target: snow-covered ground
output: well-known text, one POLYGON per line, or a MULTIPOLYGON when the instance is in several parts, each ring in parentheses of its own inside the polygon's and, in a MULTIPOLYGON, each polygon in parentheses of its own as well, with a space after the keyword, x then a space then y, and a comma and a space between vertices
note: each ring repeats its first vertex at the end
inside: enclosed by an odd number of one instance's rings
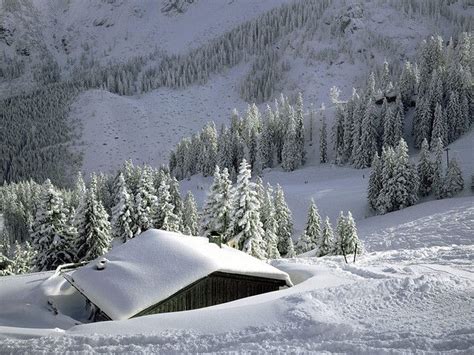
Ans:
POLYGON ((319 351, 362 353, 402 353, 419 351, 429 353, 447 352, 468 354, 474 352, 474 242, 474 197, 466 197, 440 201, 432 201, 384 216, 370 217, 359 224, 359 232, 367 252, 354 263, 344 264, 342 257, 313 258, 309 257, 274 261, 273 265, 289 273, 296 287, 199 310, 148 316, 132 320, 78 325, 74 327, 74 320, 61 314, 55 315, 47 309, 46 298, 58 295, 62 282, 50 273, 0 278, 0 353, 58 353, 67 351, 82 352, 137 352, 141 353, 172 352, 296 352, 319 351))

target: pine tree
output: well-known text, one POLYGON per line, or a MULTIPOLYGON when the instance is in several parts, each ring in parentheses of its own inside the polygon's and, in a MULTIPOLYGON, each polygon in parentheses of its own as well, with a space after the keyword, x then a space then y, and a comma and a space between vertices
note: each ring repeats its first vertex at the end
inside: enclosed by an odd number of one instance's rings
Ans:
POLYGON ((307 222, 305 230, 299 241, 296 248, 299 253, 304 253, 311 250, 315 249, 318 245, 320 241, 321 233, 321 219, 316 205, 313 200, 311 200, 310 209, 309 207, 307 222))
POLYGON ((275 122, 275 118, 270 106, 267 105, 267 107, 264 121, 263 122, 262 132, 259 138, 258 150, 259 152, 258 154, 261 160, 263 169, 264 168, 268 167, 272 168, 274 166, 276 157, 276 148, 274 140, 275 136, 274 132, 275 122))
POLYGON ((303 97, 301 91, 298 95, 296 105, 295 113, 296 133, 297 153, 298 151, 297 159, 299 159, 296 166, 300 166, 304 164, 306 156, 305 147, 305 135, 304 120, 304 116, 303 97))
POLYGON ((32 272, 34 265, 35 252, 33 248, 29 242, 25 242, 22 246, 15 240, 14 255, 10 270, 14 274, 18 275, 20 274, 24 274, 32 272))
POLYGON ((264 233, 260 218, 260 208, 259 201, 256 195, 255 184, 250 181, 251 177, 251 173, 250 168, 245 159, 240 164, 239 174, 237 178, 237 183, 234 194, 234 202, 232 218, 234 235, 228 243, 251 255, 261 259, 266 258, 266 246, 263 239, 264 233))
POLYGON ((196 202, 193 195, 191 191, 188 191, 184 201, 183 220, 183 230, 184 234, 191 235, 197 235, 199 230, 198 218, 198 214, 196 202))
POLYGON ((392 183, 394 174, 395 164, 395 153, 392 147, 388 146, 383 148, 381 158, 382 166, 381 185, 382 187, 378 195, 376 205, 376 209, 379 214, 384 214, 393 210, 393 190, 392 183))
POLYGON ((361 132, 360 140, 361 142, 356 153, 355 164, 355 168, 362 168, 369 167, 371 163, 374 154, 377 149, 377 128, 376 124, 377 118, 374 104, 372 99, 369 99, 364 116, 362 121, 361 132))
POLYGON ((282 155, 282 168, 286 171, 292 171, 296 169, 300 164, 301 159, 299 149, 297 137, 296 127, 293 110, 294 109, 290 108, 290 114, 287 128, 283 146, 282 155))
MULTIPOLYGON (((154 211, 156 204, 157 198, 155 194, 155 190, 150 172, 148 169, 144 169, 139 179, 137 190, 135 197, 135 207, 134 209, 135 215, 133 219, 136 224, 135 236, 151 228, 153 224, 157 224, 154 220, 154 211)), ((162 224, 162 221, 158 222, 162 224)))
POLYGON ((434 148, 433 176, 433 182, 432 187, 434 195, 438 199, 442 198, 443 192, 443 165, 442 163, 444 146, 441 138, 439 136, 434 142, 434 147, 432 143, 432 148, 434 148))
POLYGON ((74 250, 72 244, 76 236, 76 230, 72 227, 68 225, 68 211, 64 207, 63 200, 48 178, 42 187, 42 191, 39 199, 38 208, 33 222, 31 238, 36 252, 35 263, 36 269, 40 271, 51 270, 62 264, 69 263, 75 260, 74 250))
POLYGON ((385 113, 385 115, 383 115, 384 122, 383 141, 383 145, 386 146, 395 146, 397 141, 394 140, 394 134, 395 116, 393 110, 389 107, 388 107, 385 113))
POLYGON ((266 194, 266 198, 264 200, 264 206, 262 206, 262 212, 265 205, 265 212, 266 216, 263 223, 263 227, 265 231, 264 237, 264 241, 267 247, 266 251, 267 253, 267 258, 272 259, 277 259, 281 257, 278 248, 278 238, 277 234, 278 224, 275 218, 275 210, 271 195, 273 194, 271 188, 267 188, 266 194))
POLYGON ((433 178, 433 165, 430 158, 428 142, 427 142, 426 137, 423 141, 421 148, 419 161, 417 166, 419 185, 419 194, 422 196, 426 196, 430 194, 432 188, 433 178))
MULTIPOLYGON (((358 238, 355 222, 350 211, 348 213, 346 218, 341 210, 341 212, 337 224, 337 238, 335 246, 335 254, 344 256, 346 262, 347 264, 347 254, 360 253, 361 251, 361 244, 358 238)), ((354 259, 355 261, 355 254, 354 259)))
POLYGON ((320 163, 327 163, 327 129, 326 120, 324 115, 322 115, 321 129, 320 134, 320 163))
POLYGON ((216 207, 218 198, 219 190, 221 175, 219 166, 216 166, 214 172, 213 181, 209 188, 204 206, 201 217, 201 232, 203 236, 208 237, 217 234, 216 227, 215 228, 216 220, 216 207))
POLYGON ((418 186, 418 177, 412 164, 409 162, 408 147, 406 142, 401 138, 395 152, 395 163, 391 186, 393 193, 391 197, 394 209, 402 209, 412 205, 417 202, 418 186))
POLYGON ((334 235, 333 230, 330 223, 329 217, 326 217, 322 230, 321 235, 320 242, 318 246, 318 256, 323 256, 328 255, 333 251, 334 247, 334 235))
POLYGON ((293 241, 290 236, 289 240, 288 238, 287 247, 287 251, 285 257, 288 258, 292 258, 296 257, 296 254, 293 241))
POLYGON ((462 173, 456 160, 457 159, 451 159, 448 166, 444 180, 442 189, 443 197, 453 197, 464 189, 464 182, 463 178, 462 173))
POLYGON ((446 121, 446 117, 444 112, 440 104, 437 104, 435 109, 431 141, 436 141, 437 138, 441 138, 444 146, 447 144, 447 133, 448 131, 446 121))
POLYGON ((382 163, 377 152, 376 152, 373 159, 372 164, 372 168, 369 179, 368 188, 368 201, 371 208, 375 210, 377 207, 377 200, 380 193, 382 189, 382 163))
POLYGON ((229 177, 228 171, 225 167, 221 174, 219 167, 217 165, 215 169, 213 184, 212 182, 203 211, 201 221, 201 229, 204 236, 209 237, 218 237, 225 242, 229 236, 232 222, 231 218, 233 206, 232 205, 232 183, 229 177))
POLYGON ((124 177, 122 173, 120 173, 117 179, 116 188, 117 193, 115 199, 116 203, 112 210, 112 234, 114 238, 121 239, 124 243, 135 236, 136 226, 132 218, 134 214, 133 209, 133 202, 128 192, 124 177))
POLYGON ((96 177, 93 175, 90 186, 81 202, 76 214, 75 221, 75 225, 77 226, 78 236, 75 241, 75 248, 77 251, 77 260, 82 261, 89 261, 102 255, 109 249, 111 241, 111 229, 107 213, 101 202, 98 200, 96 192, 97 184, 96 177))
POLYGON ((290 246, 290 242, 292 244, 291 236, 293 231, 293 225, 291 212, 286 203, 284 194, 283 190, 280 185, 277 185, 277 188, 275 196, 275 218, 278 224, 277 232, 278 240, 278 250, 282 256, 290 257, 288 255, 290 246))
POLYGON ((182 229, 180 217, 174 213, 175 207, 173 204, 172 199, 170 192, 170 187, 167 180, 163 179, 158 190, 158 201, 154 207, 155 209, 155 214, 153 226, 155 228, 164 230, 168 231, 177 232, 182 229))

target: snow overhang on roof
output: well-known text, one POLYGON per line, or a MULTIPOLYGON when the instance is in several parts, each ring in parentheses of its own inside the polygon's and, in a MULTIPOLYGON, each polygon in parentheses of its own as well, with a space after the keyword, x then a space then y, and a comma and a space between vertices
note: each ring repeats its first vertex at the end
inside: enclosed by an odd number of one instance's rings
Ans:
POLYGON ((222 272, 260 277, 285 281, 288 286, 292 286, 288 274, 264 262, 235 249, 210 243, 207 238, 185 236, 175 233, 151 229, 124 244, 113 248, 110 252, 85 266, 73 271, 67 279, 77 288, 93 303, 114 320, 128 319, 143 310, 171 296, 188 285, 217 271, 222 272))

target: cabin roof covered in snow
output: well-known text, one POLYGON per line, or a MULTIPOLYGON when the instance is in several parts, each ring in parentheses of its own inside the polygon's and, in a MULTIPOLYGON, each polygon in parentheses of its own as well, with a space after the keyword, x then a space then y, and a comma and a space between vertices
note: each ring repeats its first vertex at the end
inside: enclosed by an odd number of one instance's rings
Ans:
POLYGON ((149 230, 124 244, 115 247, 104 256, 72 272, 68 280, 105 313, 114 320, 128 319, 143 310, 169 297, 190 284, 215 272, 222 272, 283 280, 291 286, 289 275, 266 263, 235 249, 223 245, 221 249, 217 244, 209 243, 207 238, 184 236, 180 234, 158 230, 149 230), (102 270, 97 267, 105 257, 107 260, 102 270))

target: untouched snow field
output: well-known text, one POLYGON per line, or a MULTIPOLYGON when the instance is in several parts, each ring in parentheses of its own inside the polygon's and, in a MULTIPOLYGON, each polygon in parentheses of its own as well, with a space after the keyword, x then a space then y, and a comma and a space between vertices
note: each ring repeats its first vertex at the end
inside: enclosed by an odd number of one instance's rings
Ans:
POLYGON ((474 197, 466 197, 425 203, 383 216, 367 218, 359 223, 359 233, 367 252, 354 263, 345 264, 340 257, 313 258, 309 257, 273 261, 273 265, 289 274, 296 286, 280 291, 257 296, 200 310, 149 316, 131 320, 80 325, 74 326, 75 321, 62 314, 55 315, 47 309, 46 299, 58 294, 63 282, 49 273, 0 278, 0 353, 9 353, 116 352, 141 353, 166 352, 296 352, 319 351, 384 354, 422 351, 428 353, 445 352, 467 354, 474 352, 474 242, 474 197))

